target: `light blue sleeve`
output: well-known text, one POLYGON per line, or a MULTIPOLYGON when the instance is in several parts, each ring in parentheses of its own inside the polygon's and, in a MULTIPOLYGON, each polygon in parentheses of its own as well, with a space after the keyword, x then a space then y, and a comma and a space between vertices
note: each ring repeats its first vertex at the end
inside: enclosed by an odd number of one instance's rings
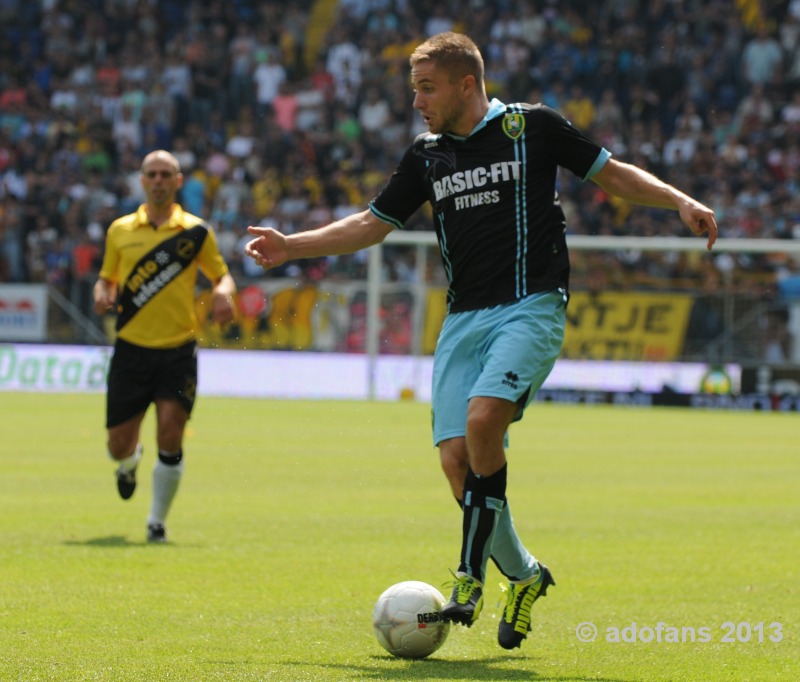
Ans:
POLYGON ((595 161, 583 179, 584 181, 591 178, 599 172, 605 165, 612 155, 609 151, 604 148, 602 148, 595 161))

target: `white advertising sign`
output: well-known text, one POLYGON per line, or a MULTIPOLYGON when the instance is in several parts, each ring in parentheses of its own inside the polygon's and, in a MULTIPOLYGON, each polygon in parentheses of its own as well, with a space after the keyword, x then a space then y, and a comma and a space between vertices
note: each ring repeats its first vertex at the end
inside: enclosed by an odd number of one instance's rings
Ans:
POLYGON ((112 351, 111 347, 30 345, 22 344, 0 344, 0 391, 61 392, 96 392, 105 390, 108 364, 112 351))
POLYGON ((45 341, 47 332, 47 287, 43 284, 0 284, 0 341, 45 341))
MULTIPOLYGON (((428 403, 431 397, 432 357, 379 356, 373 364, 364 354, 309 353, 285 351, 201 350, 199 354, 199 391, 202 395, 259 398, 364 400, 370 398, 370 384, 374 389, 374 399, 394 400, 405 397, 428 403)), ((105 390, 108 364, 113 351, 111 347, 63 346, 32 344, 0 344, 0 391, 65 392, 97 392, 105 390)), ((545 389, 658 392, 667 387, 674 392, 690 394, 699 392, 702 379, 710 367, 701 363, 634 363, 560 360, 544 385, 545 389)), ((726 369, 735 393, 741 387, 741 368, 730 364, 726 369)))

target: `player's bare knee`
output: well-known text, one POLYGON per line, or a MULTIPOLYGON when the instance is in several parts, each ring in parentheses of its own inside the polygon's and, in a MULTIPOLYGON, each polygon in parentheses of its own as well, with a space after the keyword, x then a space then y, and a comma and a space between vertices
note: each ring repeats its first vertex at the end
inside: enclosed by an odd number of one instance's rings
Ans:
POLYGON ((455 490, 461 491, 467 474, 468 466, 466 462, 457 461, 450 459, 440 459, 443 472, 451 486, 455 490))
POLYGON ((516 405, 510 401, 494 398, 475 398, 470 401, 467 416, 467 441, 469 450, 476 444, 482 447, 502 440, 516 412, 516 405))
POLYGON ((440 465, 452 489, 460 494, 466 475, 468 467, 468 457, 464 438, 454 438, 439 442, 440 465))
POLYGON ((108 433, 107 447, 110 457, 115 460, 123 460, 130 456, 134 451, 138 443, 139 431, 132 431, 125 429, 110 429, 108 433))

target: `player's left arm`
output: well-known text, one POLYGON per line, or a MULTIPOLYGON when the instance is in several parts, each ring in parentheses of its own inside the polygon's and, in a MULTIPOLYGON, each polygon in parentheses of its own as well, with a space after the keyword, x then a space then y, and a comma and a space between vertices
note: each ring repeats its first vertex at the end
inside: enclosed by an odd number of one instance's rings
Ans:
POLYGON ((211 297, 211 316, 213 321, 223 325, 229 323, 234 319, 236 311, 234 298, 237 290, 235 282, 220 251, 214 230, 209 228, 208 233, 198 256, 198 264, 201 270, 212 284, 211 297))
POLYGON ((212 290, 212 317, 213 321, 224 325, 230 322, 234 319, 236 310, 235 306, 234 297, 236 293, 236 287, 235 282, 230 273, 226 273, 215 281, 212 290))
POLYGON ((605 164, 591 179, 608 193, 636 204, 678 211, 681 219, 695 235, 708 234, 707 249, 711 249, 718 236, 718 229, 713 210, 648 172, 636 166, 610 158, 605 164))

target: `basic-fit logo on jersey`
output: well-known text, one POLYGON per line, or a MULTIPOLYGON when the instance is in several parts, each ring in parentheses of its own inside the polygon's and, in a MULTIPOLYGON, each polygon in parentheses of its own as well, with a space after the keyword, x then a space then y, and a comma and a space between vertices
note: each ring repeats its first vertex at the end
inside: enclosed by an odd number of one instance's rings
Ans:
POLYGON ((520 170, 522 165, 520 161, 505 161, 496 163, 488 167, 480 166, 469 170, 456 172, 445 176, 433 182, 433 188, 436 201, 440 201, 450 196, 469 190, 481 188, 489 183, 493 184, 513 180, 519 180, 521 176, 520 170))

